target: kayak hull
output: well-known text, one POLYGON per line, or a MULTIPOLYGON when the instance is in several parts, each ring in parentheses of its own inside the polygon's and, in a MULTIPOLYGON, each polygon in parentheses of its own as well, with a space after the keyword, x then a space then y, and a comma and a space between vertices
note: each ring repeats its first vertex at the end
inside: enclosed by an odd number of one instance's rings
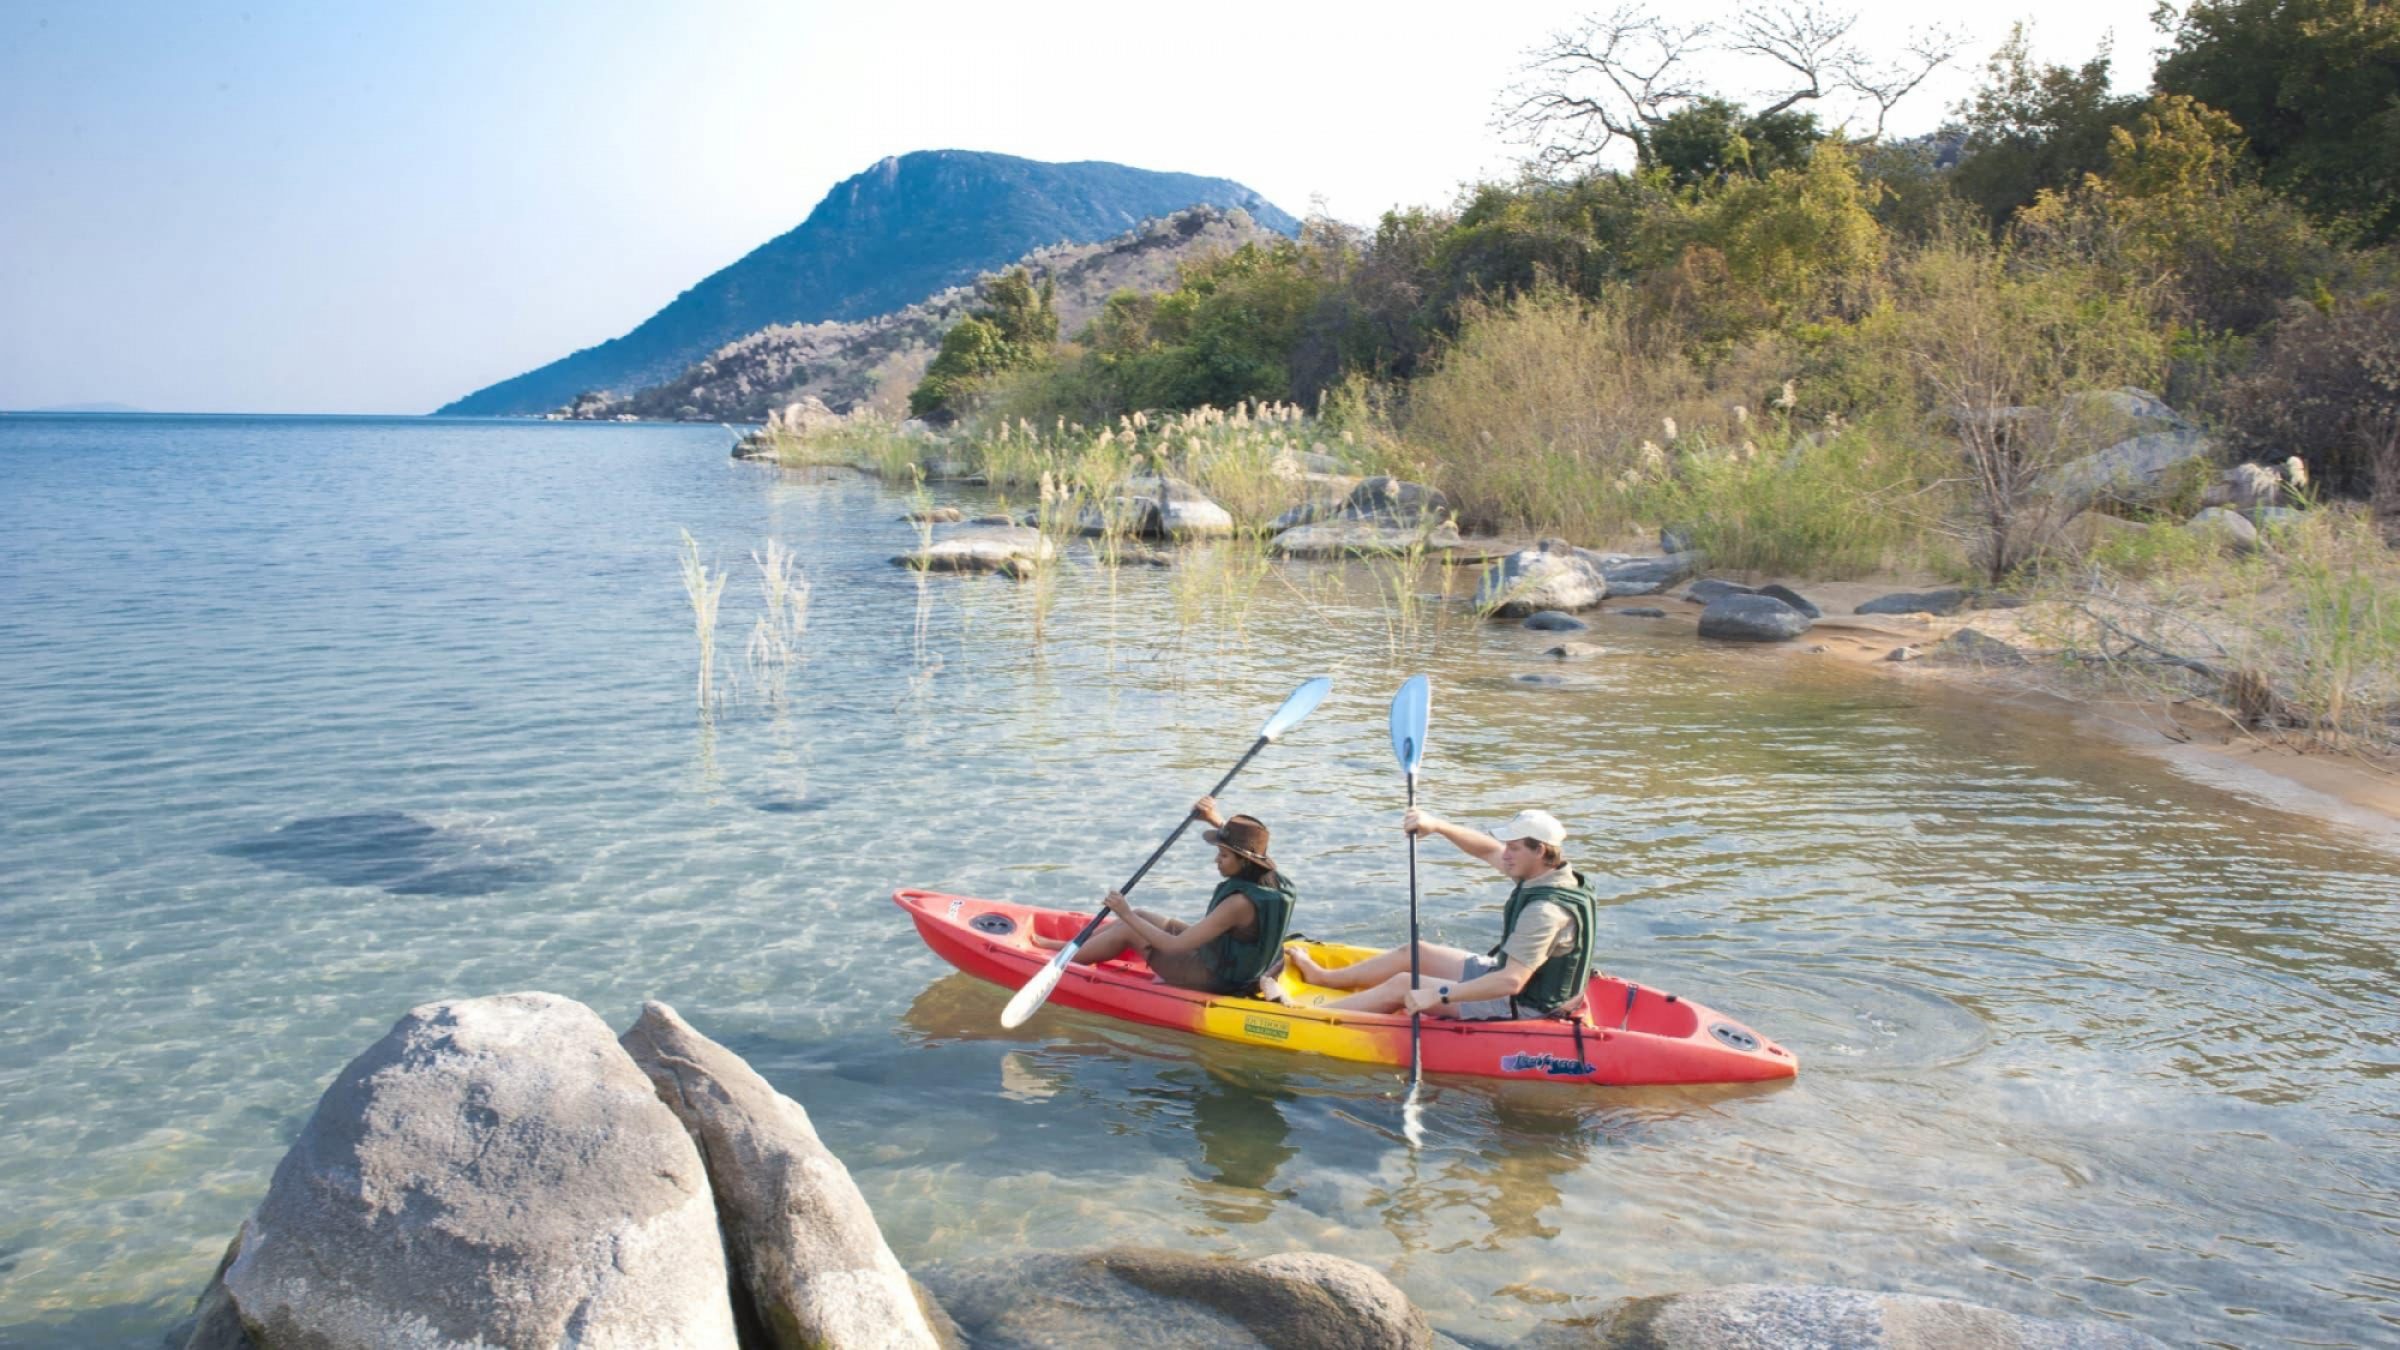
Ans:
MULTIPOLYGON (((1759 1082, 1796 1076, 1799 1062, 1790 1052, 1732 1019, 1672 994, 1595 975, 1582 1017, 1465 1022, 1429 1016, 1422 1020, 1422 1066, 1430 1073, 1617 1086, 1759 1082)), ((1323 1008, 1345 992, 1307 985, 1288 969, 1280 978, 1287 1002, 1205 993, 1160 983, 1136 954, 1103 963, 1068 966, 1048 1001, 1118 1019, 1265 1047, 1404 1068, 1409 1060, 1410 1018, 1323 1008)), ((1069 941, 1088 919, 1084 914, 917 889, 902 889, 893 896, 931 950, 958 969, 1012 990, 1025 985, 1055 954, 1033 942, 1034 935, 1069 941)), ((1302 941, 1311 959, 1330 968, 1370 956, 1371 949, 1302 941)))

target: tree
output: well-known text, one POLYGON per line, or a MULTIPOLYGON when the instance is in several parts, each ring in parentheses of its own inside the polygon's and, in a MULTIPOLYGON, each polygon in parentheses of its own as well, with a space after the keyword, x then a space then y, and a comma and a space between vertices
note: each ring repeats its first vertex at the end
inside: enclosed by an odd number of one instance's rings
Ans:
POLYGON ((2130 122, 2144 104, 2139 97, 2114 95, 2110 88, 2111 55, 2107 47, 2080 67, 2037 66, 2031 59, 2026 27, 2020 23, 1987 63, 1984 81, 1969 101, 1956 108, 1966 130, 1960 162, 1953 176, 1954 190, 1981 208, 1995 225, 2002 225, 2046 190, 2068 189, 2107 166, 2112 131, 2130 122))
POLYGON ((1638 166, 1663 171, 1676 187, 1691 187, 1714 183, 1736 173, 1760 176, 1806 163, 1810 148, 1823 138, 1813 114, 1787 110, 1752 117, 1728 100, 1708 96, 1671 111, 1654 126, 1643 129, 1636 141, 1638 166))
POLYGON ((2273 317, 2282 301, 2331 268, 2332 249, 2299 208, 2261 185, 2238 126, 2223 113, 2179 94, 2152 99, 2131 124, 2111 131, 2108 170, 2070 193, 2047 192, 2018 216, 2022 237, 2050 256, 2103 260, 2127 283, 2168 282, 2181 316, 2206 332, 2248 333, 2273 317))
POLYGON ((941 345, 923 380, 910 394, 909 405, 911 416, 939 419, 955 416, 960 399, 983 378, 1042 359, 1056 342, 1058 322, 1053 304, 1053 282, 1046 276, 1037 290, 1027 269, 1017 268, 1004 275, 987 279, 981 286, 982 304, 944 333, 941 345))
POLYGON ((1808 103, 1842 107, 1869 121, 1863 139, 1880 138, 1892 109, 1957 52, 1959 37, 1944 29, 1922 30, 1888 61, 1870 55, 1851 38, 1857 14, 1823 7, 1812 0, 1760 0, 1725 23, 1672 21, 1635 2, 1587 19, 1581 28, 1556 34, 1530 52, 1524 80, 1502 97, 1497 122, 1532 147, 1534 166, 1546 172, 1576 172, 1592 168, 1621 141, 1639 148, 1681 113, 1723 98, 1701 83, 1700 67, 1753 72, 1765 92, 1739 129, 1749 143, 1773 139, 1774 120, 1808 103))
POLYGON ((2160 92, 2188 95, 2227 114, 2243 129, 2268 185, 2301 201, 2322 221, 2354 221, 2370 239, 2400 238, 2400 7, 2387 0, 2196 0, 2189 10, 2163 24, 2174 43, 2153 77, 2160 92))

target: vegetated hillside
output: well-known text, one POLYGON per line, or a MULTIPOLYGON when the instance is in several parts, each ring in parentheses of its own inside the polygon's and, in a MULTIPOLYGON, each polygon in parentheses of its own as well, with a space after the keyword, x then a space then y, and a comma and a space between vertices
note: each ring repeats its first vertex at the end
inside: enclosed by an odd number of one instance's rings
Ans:
POLYGON ((1154 217, 1202 204, 1246 210, 1260 224, 1290 234, 1298 223, 1245 186, 1225 179, 1149 171, 1101 162, 1054 164, 974 151, 926 151, 890 158, 836 186, 801 225, 698 283, 629 333, 456 400, 437 411, 450 416, 531 414, 560 407, 588 391, 629 391, 665 381, 729 340, 778 324, 858 320, 891 312, 1044 246, 1105 240, 1154 217))
MULTIPOLYGON (((769 409, 813 395, 838 412, 864 405, 903 415, 909 390, 920 380, 943 332, 974 306, 976 287, 956 286, 906 308, 860 322, 777 325, 727 344, 665 383, 619 397, 586 396, 564 411, 576 419, 644 418, 719 421, 763 421, 769 409)), ((1012 263, 1053 284, 1061 333, 1076 334, 1116 291, 1157 292, 1174 288, 1182 264, 1277 236, 1243 211, 1201 206, 1174 213, 1099 244, 1060 245, 1036 251, 1012 263)))

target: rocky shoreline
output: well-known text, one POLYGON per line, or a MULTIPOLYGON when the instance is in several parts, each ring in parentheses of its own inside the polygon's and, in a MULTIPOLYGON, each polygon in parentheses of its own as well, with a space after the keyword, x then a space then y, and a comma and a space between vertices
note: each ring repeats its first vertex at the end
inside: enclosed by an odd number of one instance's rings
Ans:
MULTIPOLYGON (((1438 1331, 1383 1273, 1345 1258, 1304 1251, 1228 1260, 1142 1247, 1007 1253, 905 1271, 847 1170, 817 1136, 805 1109, 663 1003, 651 1002, 620 1038, 587 1006, 551 993, 528 992, 422 1004, 336 1075, 193 1310, 164 1343, 179 1350, 346 1350, 353 1347, 904 1347, 965 1346, 1327 1347, 1336 1350, 1487 1344, 1470 1327, 1438 1331)), ((1520 1343, 1542 1347, 1953 1346, 2148 1347, 2160 1342, 2115 1324, 2040 1320, 1947 1300, 1810 1286, 1747 1285, 1619 1300, 1596 1316, 1549 1323, 1520 1343)))

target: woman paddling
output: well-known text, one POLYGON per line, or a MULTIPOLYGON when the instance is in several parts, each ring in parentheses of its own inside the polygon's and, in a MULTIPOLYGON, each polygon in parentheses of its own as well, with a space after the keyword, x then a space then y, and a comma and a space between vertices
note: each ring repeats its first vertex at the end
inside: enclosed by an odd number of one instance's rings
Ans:
POLYGON ((1413 808, 1403 816, 1403 829, 1418 836, 1437 835, 1516 882, 1506 905, 1500 942, 1484 955, 1426 942, 1417 946, 1417 988, 1411 988, 1409 947, 1401 946, 1347 966, 1321 967, 1295 946, 1289 953, 1295 970, 1310 984, 1329 989, 1360 991, 1323 1007, 1381 1013, 1412 1012, 1471 1021, 1569 1015, 1582 1003, 1594 963, 1596 899, 1583 878, 1564 863, 1565 828, 1555 817, 1541 810, 1523 810, 1490 836, 1413 808))
MULTIPOLYGON (((1155 974, 1169 985, 1219 994, 1256 994, 1279 955, 1297 897, 1268 853, 1269 829, 1252 816, 1223 817, 1213 797, 1202 797, 1191 813, 1211 826, 1202 838, 1216 847, 1220 881, 1201 920, 1189 923, 1132 907, 1122 893, 1112 890, 1103 901, 1114 917, 1075 953, 1074 964, 1094 964, 1114 958, 1130 948, 1140 953, 1155 974)), ((1035 935, 1036 944, 1054 950, 1065 943, 1035 935)))

